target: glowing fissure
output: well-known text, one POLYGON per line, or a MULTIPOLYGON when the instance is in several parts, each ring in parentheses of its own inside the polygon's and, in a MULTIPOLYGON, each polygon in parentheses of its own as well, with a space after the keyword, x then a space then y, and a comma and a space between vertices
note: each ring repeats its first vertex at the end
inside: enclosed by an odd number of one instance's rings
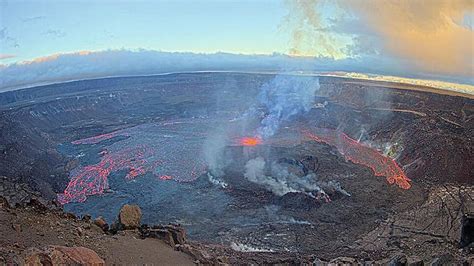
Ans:
POLYGON ((372 169, 376 176, 384 176, 389 184, 395 184, 404 189, 408 189, 411 187, 410 180, 403 171, 393 159, 385 156, 376 150, 366 146, 360 143, 341 132, 335 130, 318 128, 311 131, 305 131, 306 138, 322 143, 325 143, 335 147, 346 159, 356 164, 364 165, 372 169))

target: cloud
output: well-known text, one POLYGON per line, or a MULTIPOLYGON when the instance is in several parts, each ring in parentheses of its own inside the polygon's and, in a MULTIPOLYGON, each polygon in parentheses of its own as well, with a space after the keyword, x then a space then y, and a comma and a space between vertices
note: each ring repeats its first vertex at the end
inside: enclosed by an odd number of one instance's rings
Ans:
POLYGON ((12 47, 16 48, 20 46, 19 45, 16 38, 11 37, 8 33, 8 29, 5 27, 3 27, 0 31, 0 41, 1 41, 5 44, 11 47, 12 47))
POLYGON ((391 0, 375 1, 352 0, 347 2, 349 7, 359 16, 361 20, 383 39, 382 47, 383 51, 398 57, 410 60, 411 64, 419 69, 433 73, 473 75, 474 31, 459 24, 467 11, 473 11, 474 2, 470 0, 436 1, 391 0))
POLYGON ((8 54, 0 54, 0 60, 2 60, 16 57, 16 55, 8 54))
POLYGON ((144 50, 131 51, 127 50, 110 50, 97 52, 85 51, 70 53, 60 53, 38 58, 32 60, 3 65, 0 69, 0 91, 34 84, 55 82, 78 79, 94 78, 108 76, 137 75, 142 75, 178 71, 234 70, 263 70, 270 69, 275 70, 283 63, 282 56, 249 56, 219 53, 215 54, 172 53, 144 50))
MULTIPOLYGON (((8 64, 0 64, 0 92, 28 86, 65 81, 113 76, 144 75, 172 72, 211 71, 268 71, 279 72, 283 69, 290 71, 305 71, 342 76, 338 72, 372 73, 381 76, 386 75, 426 79, 439 79, 441 76, 432 76, 421 73, 408 73, 403 66, 392 59, 386 58, 379 59, 376 55, 360 58, 350 58, 335 60, 330 58, 296 57, 281 54, 263 55, 244 55, 223 53, 207 54, 185 53, 175 53, 146 50, 108 50, 106 51, 82 51, 71 53, 60 53, 27 61, 8 64)), ((461 77, 444 77, 444 80, 472 84, 474 81, 472 77, 465 78, 461 77)), ((455 88, 455 84, 450 87, 455 88)))
POLYGON ((375 1, 353 0, 326 1, 322 0, 296 0, 288 2, 289 15, 282 21, 289 31, 291 38, 291 48, 294 53, 313 54, 317 56, 326 56, 334 58, 357 57, 368 54, 378 55, 379 58, 388 58, 402 64, 410 71, 417 71, 434 75, 447 75, 469 77, 473 77, 474 36, 471 17, 474 11, 474 1, 470 0, 433 1, 413 0, 379 0, 375 1), (329 10, 329 5, 332 10, 333 17, 322 17, 322 10, 329 10))

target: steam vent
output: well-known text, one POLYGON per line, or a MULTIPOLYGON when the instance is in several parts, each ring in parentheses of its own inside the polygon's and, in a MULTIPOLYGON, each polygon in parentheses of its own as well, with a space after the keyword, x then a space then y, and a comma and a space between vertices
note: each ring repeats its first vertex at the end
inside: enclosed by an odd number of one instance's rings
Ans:
POLYGON ((8 265, 346 265, 474 265, 474 0, 258 0, 103 1, 87 0, 0 0, 0 265, 8 265))
MULTIPOLYGON (((232 261, 246 261, 256 254, 259 261, 294 260, 294 254, 303 254, 307 260, 315 255, 327 261, 340 257, 377 260, 392 259, 395 253, 426 260, 450 249, 449 259, 457 260, 471 247, 473 206, 471 120, 472 98, 437 94, 433 91, 409 90, 399 85, 324 77, 301 78, 313 87, 314 97, 309 103, 299 100, 297 95, 278 105, 286 107, 275 112, 269 104, 278 101, 279 86, 266 86, 290 77, 265 74, 199 73, 82 81, 39 87, 15 91, 0 94, 2 105, 2 133, 3 153, 1 163, 3 196, 11 205, 25 204, 23 198, 41 198, 40 202, 55 201, 58 207, 79 217, 100 218, 99 226, 114 233, 123 230, 117 218, 123 204, 139 205, 142 225, 173 224, 185 232, 187 241, 214 258, 223 256, 232 261), (219 90, 229 82, 246 85, 226 92, 232 96, 222 97, 219 90), (14 183, 22 184, 23 193, 14 192, 14 183), (178 95, 174 94, 178 85, 182 92, 178 95)), ((166 233, 146 233, 165 240, 166 233)), ((78 220, 76 227, 84 228, 78 220)))

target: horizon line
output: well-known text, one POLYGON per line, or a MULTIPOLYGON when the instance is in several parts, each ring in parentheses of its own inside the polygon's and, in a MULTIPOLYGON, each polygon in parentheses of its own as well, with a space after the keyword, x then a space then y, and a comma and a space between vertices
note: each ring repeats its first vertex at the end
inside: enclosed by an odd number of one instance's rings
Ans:
POLYGON ((177 71, 149 74, 123 75, 113 75, 98 77, 75 79, 47 82, 42 82, 16 87, 5 88, 8 90, 0 90, 0 94, 14 91, 23 90, 52 85, 63 84, 85 81, 120 78, 126 78, 147 77, 183 74, 225 73, 255 74, 270 75, 278 75, 276 74, 299 76, 306 76, 329 77, 345 79, 349 80, 368 81, 380 84, 381 83, 409 85, 413 88, 396 88, 398 89, 417 90, 415 87, 424 87, 432 90, 431 92, 439 94, 448 94, 453 93, 457 96, 465 97, 470 99, 474 99, 474 85, 425 79, 419 79, 377 74, 341 71, 289 71, 265 70, 258 71, 230 70, 197 70, 195 71, 177 71), (461 87, 446 88, 448 87, 436 87, 435 84, 429 82, 441 83, 455 85, 465 85, 461 87), (423 84, 423 81, 428 82, 423 84), (369 76, 375 76, 372 78, 369 76))

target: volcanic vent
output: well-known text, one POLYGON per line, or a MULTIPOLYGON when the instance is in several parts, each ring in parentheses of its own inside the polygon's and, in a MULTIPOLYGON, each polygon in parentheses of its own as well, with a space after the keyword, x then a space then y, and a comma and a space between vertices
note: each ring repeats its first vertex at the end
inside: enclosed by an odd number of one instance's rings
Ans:
POLYGON ((247 243, 242 237, 250 233, 256 235, 250 244, 260 248, 281 251, 288 246, 295 250, 310 251, 312 247, 304 245, 300 247, 286 237, 280 238, 281 232, 289 230, 297 234, 308 233, 308 237, 317 232, 315 225, 321 224, 321 217, 332 217, 337 220, 355 211, 356 218, 367 222, 357 225, 341 224, 341 228, 331 234, 347 231, 353 236, 365 230, 365 226, 382 217, 376 212, 369 215, 363 215, 366 211, 379 206, 381 201, 367 204, 367 188, 380 191, 386 190, 379 196, 384 199, 405 197, 388 185, 395 184, 403 190, 411 188, 410 181, 395 161, 373 148, 354 140, 340 130, 314 127, 303 121, 314 104, 312 97, 320 87, 318 79, 277 76, 262 86, 256 97, 257 101, 239 113, 217 117, 201 117, 170 119, 162 122, 144 124, 129 128, 73 141, 64 147, 83 163, 72 171, 70 181, 64 192, 59 197, 60 202, 75 210, 88 209, 89 204, 100 208, 92 211, 111 213, 114 209, 106 210, 106 205, 124 198, 138 201, 145 210, 145 220, 156 222, 177 222, 185 224, 194 238, 202 240, 209 240, 238 245, 247 243), (258 236, 258 232, 268 226, 276 227, 268 237, 258 236), (156 204, 161 206, 158 212, 153 209, 156 204), (102 193, 102 197, 87 198, 102 193), (172 198, 173 204, 166 203, 172 198), (272 239, 271 243, 263 239, 272 239), (385 177, 387 182, 378 177, 385 177))
MULTIPOLYGON (((472 101, 464 98, 391 88, 376 84, 338 79, 297 76, 224 73, 202 73, 128 79, 109 84, 110 80, 83 81, 39 88, 37 102, 8 102, 8 109, 3 110, 3 128, 21 133, 2 135, 8 145, 3 148, 0 170, 6 175, 18 174, 33 187, 57 192, 59 200, 67 211, 104 217, 111 222, 121 206, 127 202, 141 205, 144 223, 179 223, 185 227, 191 239, 221 245, 228 248, 277 253, 319 254, 326 257, 355 255, 364 252, 384 256, 396 250, 420 250, 424 248, 407 241, 422 235, 427 238, 436 234, 438 243, 424 238, 424 245, 435 249, 441 240, 445 248, 461 239, 455 225, 462 215, 472 209, 468 195, 472 184, 472 150, 468 128, 472 128, 472 101), (450 215, 442 216, 444 224, 453 224, 452 229, 444 230, 431 212, 432 206, 437 206, 450 215), (16 151, 27 148, 31 151, 22 158, 16 151), (456 207, 456 201, 463 202, 462 208, 456 207), (10 121, 24 121, 21 125, 10 121), (422 213, 428 220, 415 214, 422 213)), ((4 101, 23 98, 16 96, 0 99, 4 101)))

